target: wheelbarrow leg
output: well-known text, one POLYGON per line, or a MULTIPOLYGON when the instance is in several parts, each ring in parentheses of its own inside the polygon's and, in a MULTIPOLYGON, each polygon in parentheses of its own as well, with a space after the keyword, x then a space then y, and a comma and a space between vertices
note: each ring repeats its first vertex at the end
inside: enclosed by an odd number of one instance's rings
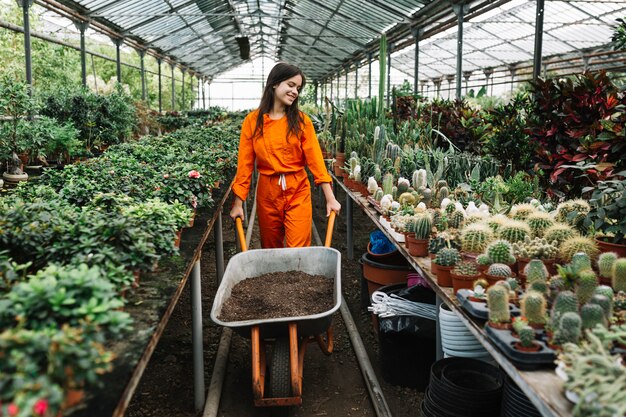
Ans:
POLYGON ((290 368, 291 370, 291 377, 292 397, 300 397, 302 388, 302 374, 301 370, 298 340, 297 333, 297 327, 295 323, 289 323, 290 368))
POLYGON ((333 350, 333 329, 331 324, 327 330, 326 334, 327 334, 326 340, 325 342, 321 335, 316 335, 315 338, 322 352, 326 355, 330 355, 333 350))
POLYGON ((253 326, 251 332, 252 363, 252 378, 253 394, 254 400, 262 400, 264 395, 265 363, 265 359, 264 348, 261 344, 259 326, 253 326))

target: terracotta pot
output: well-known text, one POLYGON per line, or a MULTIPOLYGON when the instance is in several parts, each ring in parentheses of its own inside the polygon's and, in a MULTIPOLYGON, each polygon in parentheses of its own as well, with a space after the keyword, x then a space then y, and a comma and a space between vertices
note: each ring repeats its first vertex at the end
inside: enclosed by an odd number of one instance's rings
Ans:
POLYGON ((363 276, 367 283, 368 290, 370 297, 374 291, 382 286, 399 283, 406 283, 408 274, 415 271, 407 262, 402 255, 396 252, 395 256, 390 256, 384 259, 373 259, 367 253, 362 256, 361 261, 363 268, 363 276))
POLYGON ((528 325, 532 328, 536 330, 543 330, 545 327, 545 323, 529 323, 528 325))
POLYGON ((441 286, 448 287, 452 287, 452 285, 451 270, 455 267, 453 266, 445 266, 437 265, 437 283, 441 286))
POLYGON ((533 342, 532 346, 528 347, 521 346, 521 342, 515 342, 514 347, 517 350, 521 352, 536 352, 540 350, 542 346, 535 342, 533 342))
POLYGON ((180 247, 181 240, 182 230, 180 230, 176 232, 176 238, 174 244, 175 247, 178 248, 180 247))
POLYGON ((460 289, 473 289, 473 283, 476 279, 480 278, 481 274, 479 273, 475 275, 469 276, 462 275, 458 275, 451 271, 450 275, 451 275, 453 290, 455 295, 460 289))
POLYGON ((140 278, 141 274, 141 271, 137 270, 135 271, 133 271, 134 280, 132 286, 134 288, 140 287, 139 286, 140 278))
POLYGON ((530 262, 530 258, 518 258, 517 261, 517 268, 518 272, 520 275, 523 274, 524 269, 529 262, 530 262))
POLYGON ((334 172, 336 176, 341 177, 339 176, 344 176, 344 172, 342 168, 343 168, 345 161, 345 153, 341 152, 337 152, 335 156, 334 172))
POLYGON ((513 327, 512 326, 510 322, 502 323, 497 323, 489 321, 487 321, 487 323, 490 327, 501 330, 509 330, 513 327))
POLYGON ((428 252, 428 239, 417 239, 410 234, 406 238, 408 241, 408 249, 411 256, 422 257, 427 256, 428 252))
POLYGON ((196 213, 196 209, 194 209, 192 213, 191 217, 187 226, 186 227, 188 228, 192 228, 194 224, 195 220, 196 213))
POLYGON ((485 265, 477 264, 476 263, 478 272, 482 274, 482 273, 486 272, 486 271, 489 267, 489 265, 485 265))
POLYGON ((613 252, 617 253, 619 257, 626 257, 626 245, 622 244, 616 244, 609 242, 603 240, 599 238, 594 238, 601 252, 613 252))

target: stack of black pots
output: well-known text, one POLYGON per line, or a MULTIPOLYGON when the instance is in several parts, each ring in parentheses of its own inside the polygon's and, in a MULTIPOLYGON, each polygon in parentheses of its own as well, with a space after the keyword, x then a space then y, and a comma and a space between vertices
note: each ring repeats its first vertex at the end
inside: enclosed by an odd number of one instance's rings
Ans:
POLYGON ((471 358, 451 357, 435 362, 431 369, 430 384, 425 392, 424 399, 421 405, 422 417, 500 417, 503 383, 502 375, 498 368, 485 362, 471 358))
POLYGON ((534 405, 530 401, 527 397, 508 376, 505 380, 503 392, 501 416, 504 417, 540 417, 541 415, 534 405))

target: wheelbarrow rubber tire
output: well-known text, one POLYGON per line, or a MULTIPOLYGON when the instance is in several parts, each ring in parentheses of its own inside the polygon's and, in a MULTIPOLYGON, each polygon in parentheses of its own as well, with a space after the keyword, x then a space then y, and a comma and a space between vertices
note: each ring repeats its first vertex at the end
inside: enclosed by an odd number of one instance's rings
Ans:
POLYGON ((269 396, 272 398, 282 398, 291 396, 291 383, 290 360, 290 346, 288 337, 277 338, 273 345, 272 352, 272 356, 270 364, 269 377, 269 396))

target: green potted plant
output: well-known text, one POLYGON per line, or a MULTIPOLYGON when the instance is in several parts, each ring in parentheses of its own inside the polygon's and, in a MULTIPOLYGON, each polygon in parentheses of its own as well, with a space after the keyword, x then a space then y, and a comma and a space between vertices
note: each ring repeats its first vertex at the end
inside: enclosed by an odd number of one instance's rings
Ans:
MULTIPOLYGON (((584 223, 586 227, 590 227, 596 232, 596 241, 602 252, 615 252, 621 257, 626 257, 626 179, 612 179, 614 180, 600 181, 593 187, 587 187, 583 189, 584 193, 592 192, 589 201, 591 209, 585 218, 584 223)), ((626 175, 626 170, 615 175, 622 176, 626 175)))
POLYGON ((474 281, 478 279, 481 275, 478 271, 476 263, 469 261, 462 261, 455 266, 451 271, 451 276, 453 289, 455 294, 461 289, 474 289, 473 285, 474 281))
POLYGON ((27 150, 22 140, 21 133, 27 116, 33 109, 33 102, 28 92, 29 87, 25 83, 18 82, 9 75, 5 74, 0 81, 0 116, 5 116, 10 120, 0 123, 0 157, 7 161, 7 171, 2 175, 6 181, 15 182, 28 180, 28 176, 23 170, 23 166, 25 162, 26 156, 20 159, 20 155, 27 150))
POLYGON ((453 248, 444 248, 439 251, 433 261, 437 266, 437 281, 440 286, 452 287, 452 280, 449 272, 460 262, 461 258, 458 250, 453 248))

